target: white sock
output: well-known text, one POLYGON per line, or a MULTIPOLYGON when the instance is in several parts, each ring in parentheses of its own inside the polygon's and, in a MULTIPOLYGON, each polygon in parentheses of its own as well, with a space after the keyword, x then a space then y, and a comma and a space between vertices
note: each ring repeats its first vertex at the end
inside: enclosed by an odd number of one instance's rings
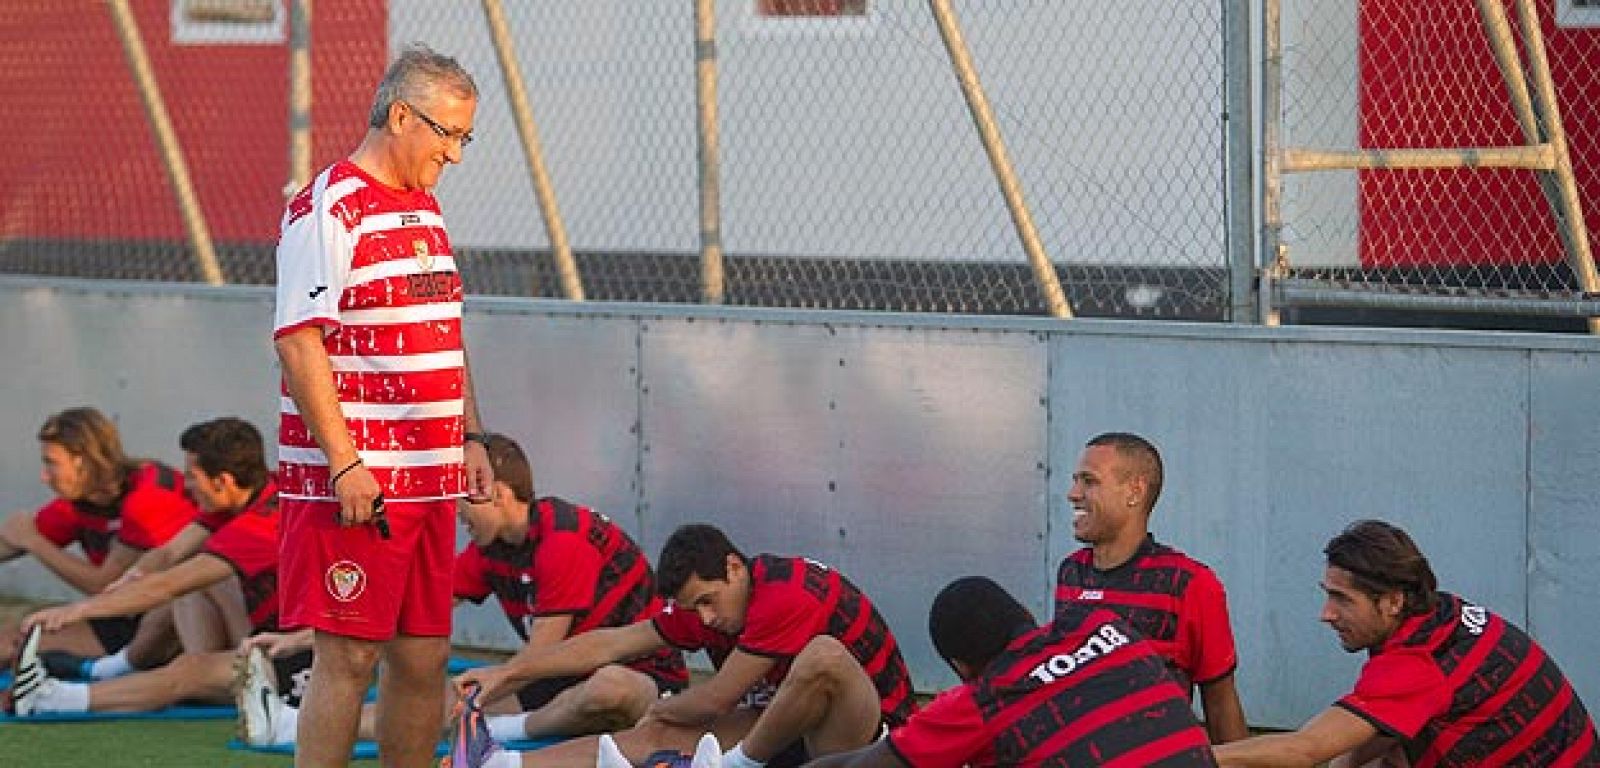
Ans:
POLYGON ((52 680, 45 683, 34 706, 34 712, 57 712, 76 713, 90 711, 90 687, 88 683, 52 680))
POLYGON ((491 715, 486 718, 488 730, 492 738, 501 743, 516 740, 522 740, 527 738, 526 723, 527 713, 506 715, 491 715))
POLYGON ((748 756, 743 750, 741 741, 723 755, 723 768, 764 768, 765 762, 756 760, 748 756))
POLYGON ((286 705, 274 712, 271 727, 271 740, 274 745, 292 744, 296 743, 297 726, 299 712, 297 708, 286 705))
POLYGON ((106 680, 133 672, 133 667, 129 661, 127 649, 124 649, 110 655, 99 657, 89 663, 90 680, 106 680))
POLYGON ((521 753, 510 751, 502 750, 494 753, 482 764, 482 768, 522 768, 521 753))

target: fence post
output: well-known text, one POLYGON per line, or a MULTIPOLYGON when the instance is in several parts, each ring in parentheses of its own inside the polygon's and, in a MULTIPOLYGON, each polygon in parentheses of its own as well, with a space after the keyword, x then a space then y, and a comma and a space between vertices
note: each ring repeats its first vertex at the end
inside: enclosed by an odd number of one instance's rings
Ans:
POLYGON ((289 9, 290 44, 289 49, 289 174, 284 191, 285 198, 292 196, 311 182, 313 154, 311 114, 312 105, 311 42, 312 0, 293 0, 289 9))
POLYGON ((986 97, 976 73, 949 0, 928 0, 970 112, 975 123, 1016 229, 1034 273, 1034 277, 1050 315, 1059 318, 1071 318, 1073 314, 1053 265, 1043 247, 986 97))
POLYGON ((544 158, 537 128, 513 46, 502 3, 498 0, 483 0, 483 7, 523 150, 565 298, 574 301, 584 301, 585 295, 580 274, 573 255, 544 158))
POLYGON ((211 238, 194 190, 189 171, 154 74, 135 19, 126 0, 107 0, 149 120, 157 139, 169 180, 173 187, 199 270, 205 282, 214 285, 225 284, 225 280, 216 256, 211 238))
POLYGON ((701 284, 702 302, 709 304, 722 304, 725 300, 725 280, 720 210, 720 159, 717 90, 717 68, 715 0, 695 0, 697 106, 698 110, 699 209, 701 264, 701 284))
POLYGON ((1228 318, 1233 323, 1257 323, 1256 248, 1254 218, 1254 150, 1252 144, 1254 133, 1252 104, 1253 62, 1250 53, 1250 15, 1249 0, 1223 0, 1222 9, 1225 91, 1224 100, 1226 163, 1227 253, 1230 275, 1228 318))

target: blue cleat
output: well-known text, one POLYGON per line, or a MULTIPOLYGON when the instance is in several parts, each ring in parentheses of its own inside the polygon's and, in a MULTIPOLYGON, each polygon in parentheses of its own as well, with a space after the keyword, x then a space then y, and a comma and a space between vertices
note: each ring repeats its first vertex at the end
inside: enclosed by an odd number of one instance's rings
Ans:
POLYGON ((441 759, 440 768, 482 768, 488 759, 502 751, 500 746, 489 733, 486 720, 477 699, 480 689, 475 688, 456 703, 451 717, 454 721, 448 753, 441 759))

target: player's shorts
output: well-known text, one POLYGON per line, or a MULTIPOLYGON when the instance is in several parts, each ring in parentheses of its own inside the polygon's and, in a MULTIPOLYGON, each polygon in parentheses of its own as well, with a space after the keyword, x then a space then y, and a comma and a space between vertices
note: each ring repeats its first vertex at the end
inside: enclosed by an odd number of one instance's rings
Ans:
POLYGON ((392 538, 382 538, 376 525, 340 526, 337 501, 282 500, 283 530, 280 546, 279 594, 283 597, 280 623, 286 627, 306 627, 363 640, 385 641, 397 635, 446 637, 450 634, 456 501, 452 499, 425 501, 390 501, 384 506, 392 538))
POLYGON ((313 650, 307 649, 284 656, 270 659, 275 675, 276 689, 285 699, 289 706, 298 708, 306 691, 306 686, 309 681, 313 657, 313 650))
POLYGON ((124 648, 132 641, 140 624, 141 616, 93 618, 88 620, 88 625, 107 655, 116 653, 124 648))
MULTIPOLYGON (((517 696, 521 709, 525 712, 537 710, 548 704, 558 695, 582 682, 588 676, 571 676, 538 680, 518 690, 517 696)), ((635 670, 651 678, 656 685, 658 696, 668 696, 680 693, 687 688, 686 682, 677 680, 665 680, 642 670, 635 670)))

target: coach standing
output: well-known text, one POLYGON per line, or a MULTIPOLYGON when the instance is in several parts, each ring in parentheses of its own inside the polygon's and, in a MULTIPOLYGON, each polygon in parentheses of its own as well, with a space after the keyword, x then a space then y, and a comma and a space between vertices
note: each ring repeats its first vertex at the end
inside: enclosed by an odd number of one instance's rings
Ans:
POLYGON ((341 766, 349 761, 363 696, 381 655, 384 666, 377 707, 378 741, 385 765, 420 766, 430 762, 440 729, 449 631, 456 500, 463 495, 487 498, 492 480, 461 335, 462 284, 433 189, 446 165, 459 162, 471 135, 478 95, 474 80, 454 59, 415 44, 390 66, 377 90, 365 138, 353 154, 322 171, 286 208, 278 247, 275 340, 284 382, 279 441, 280 485, 284 508, 281 575, 284 625, 313 627, 315 660, 298 732, 297 766, 341 766))

